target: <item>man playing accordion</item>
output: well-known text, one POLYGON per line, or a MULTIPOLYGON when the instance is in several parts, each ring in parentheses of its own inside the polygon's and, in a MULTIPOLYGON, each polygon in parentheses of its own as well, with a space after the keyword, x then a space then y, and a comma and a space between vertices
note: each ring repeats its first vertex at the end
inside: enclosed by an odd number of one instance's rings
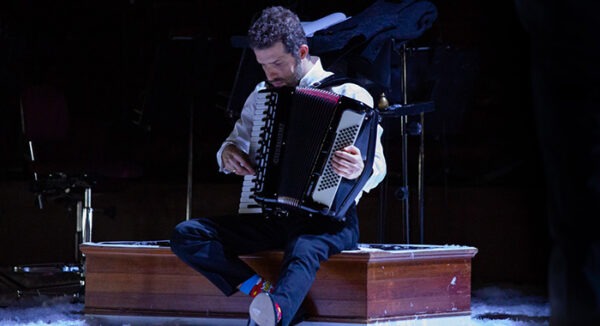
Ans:
MULTIPOLYGON (((249 309, 249 324, 265 326, 292 325, 301 321, 300 307, 314 281, 320 264, 331 256, 345 250, 356 249, 359 239, 359 225, 356 206, 363 192, 367 192, 376 187, 383 179, 386 173, 386 164, 380 139, 383 129, 378 124, 372 168, 363 186, 342 219, 291 212, 285 216, 268 218, 262 213, 197 218, 182 222, 175 228, 171 241, 171 248, 178 257, 207 278, 227 296, 241 291, 254 297, 249 309), (283 250, 284 256, 276 285, 264 279, 237 257, 240 255, 274 249, 283 250)), ((313 87, 333 73, 324 70, 318 57, 310 56, 306 37, 299 19, 296 14, 282 7, 271 7, 265 9, 248 31, 249 44, 265 74, 266 80, 258 84, 248 97, 241 112, 241 116, 217 153, 217 159, 221 172, 244 176, 256 174, 256 163, 253 155, 257 150, 251 140, 254 113, 259 92, 269 88, 294 87, 313 87)), ((359 148, 352 144, 334 152, 331 156, 331 167, 336 174, 347 180, 359 179, 365 169, 365 162, 359 148)), ((330 87, 331 92, 357 100, 373 108, 373 100, 368 91, 353 82, 330 87)))

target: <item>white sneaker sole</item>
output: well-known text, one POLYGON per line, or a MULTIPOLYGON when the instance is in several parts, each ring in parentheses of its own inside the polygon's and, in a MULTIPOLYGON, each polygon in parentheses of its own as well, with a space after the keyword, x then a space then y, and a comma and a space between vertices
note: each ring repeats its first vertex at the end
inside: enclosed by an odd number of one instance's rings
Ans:
POLYGON ((273 302, 270 296, 265 293, 259 293, 253 300, 250 305, 249 310, 250 317, 252 321, 260 326, 277 326, 277 318, 273 302))

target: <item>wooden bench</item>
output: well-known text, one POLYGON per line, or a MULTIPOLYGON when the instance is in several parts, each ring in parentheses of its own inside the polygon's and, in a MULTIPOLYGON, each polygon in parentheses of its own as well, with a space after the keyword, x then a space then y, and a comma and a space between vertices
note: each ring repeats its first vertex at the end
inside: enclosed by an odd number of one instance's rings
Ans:
MULTIPOLYGON (((477 252, 476 248, 464 246, 408 245, 374 245, 362 244, 360 250, 346 251, 332 257, 322 265, 317 274, 317 278, 304 303, 311 321, 358 323, 369 323, 385 321, 446 316, 470 316, 471 280, 471 261, 477 252)), ((163 242, 119 242, 85 243, 80 246, 85 258, 85 314, 92 314, 247 318, 247 309, 251 300, 248 296, 238 293, 228 298, 202 276, 179 260, 163 242)), ((281 252, 273 251, 240 257, 267 279, 276 279, 279 263, 283 257, 281 252)))

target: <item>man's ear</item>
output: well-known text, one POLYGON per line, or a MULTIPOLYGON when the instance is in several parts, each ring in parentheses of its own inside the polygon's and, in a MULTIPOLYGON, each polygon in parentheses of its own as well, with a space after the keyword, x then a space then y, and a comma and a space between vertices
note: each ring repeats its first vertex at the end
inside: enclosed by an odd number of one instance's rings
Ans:
POLYGON ((309 52, 309 48, 308 45, 304 44, 302 44, 299 48, 298 52, 300 59, 305 59, 307 56, 309 52))

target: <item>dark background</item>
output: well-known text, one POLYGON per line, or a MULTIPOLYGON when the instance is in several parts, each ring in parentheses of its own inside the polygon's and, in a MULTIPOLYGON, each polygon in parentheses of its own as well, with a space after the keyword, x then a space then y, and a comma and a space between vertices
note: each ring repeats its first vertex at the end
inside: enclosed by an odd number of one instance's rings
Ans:
MULTIPOLYGON (((341 1, 43 1, 3 1, 0 7, 0 256, 0 266, 72 261, 76 251, 74 211, 68 197, 47 198, 44 210, 38 209, 30 185, 31 176, 21 130, 19 108, 22 91, 36 85, 53 85, 65 96, 69 114, 67 138, 49 152, 57 170, 88 171, 98 180, 93 189, 94 241, 167 239, 173 226, 185 218, 186 206, 190 129, 193 136, 193 216, 235 211, 239 194, 238 178, 217 173, 215 153, 233 123, 235 108, 228 107, 243 50, 231 44, 233 36, 244 35, 253 15, 267 5, 282 4, 294 9, 303 21, 310 21, 340 10, 352 17, 373 3, 341 1)), ((511 1, 483 3, 473 0, 434 1, 439 15, 432 28, 409 45, 428 48, 408 56, 411 95, 415 100, 432 99, 437 109, 424 117, 424 224, 419 223, 417 179, 419 137, 410 137, 408 150, 410 198, 410 225, 408 229, 401 215, 402 207, 395 194, 401 183, 401 149, 398 118, 383 120, 388 171, 386 183, 363 198, 360 209, 363 242, 446 244, 475 246, 479 251, 473 261, 473 284, 507 282, 545 287, 548 245, 542 173, 532 115, 529 79, 529 43, 511 1)))

